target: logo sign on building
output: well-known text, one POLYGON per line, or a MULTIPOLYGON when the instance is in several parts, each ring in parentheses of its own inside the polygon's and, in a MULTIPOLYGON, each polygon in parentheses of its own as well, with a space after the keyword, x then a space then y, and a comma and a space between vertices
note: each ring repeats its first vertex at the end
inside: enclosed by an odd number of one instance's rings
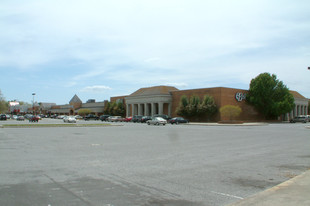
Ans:
POLYGON ((240 102, 246 99, 246 95, 248 94, 239 92, 235 94, 235 97, 238 102, 240 102))

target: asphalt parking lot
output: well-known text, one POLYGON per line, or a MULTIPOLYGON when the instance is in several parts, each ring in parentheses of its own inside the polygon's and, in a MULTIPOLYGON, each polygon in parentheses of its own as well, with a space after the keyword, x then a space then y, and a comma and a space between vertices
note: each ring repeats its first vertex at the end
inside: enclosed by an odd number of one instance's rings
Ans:
MULTIPOLYGON (((306 124, 272 124, 260 126, 217 126, 183 125, 149 126, 145 124, 119 123, 112 126, 103 127, 59 128, 0 128, 0 205, 32 205, 63 205, 120 206, 141 205, 145 206, 166 205, 172 206, 183 205, 202 206, 225 205, 235 202, 272 187, 293 177, 300 174, 310 168, 310 130, 305 128, 306 124)), ((55 120, 43 119, 39 124, 45 123, 49 124, 62 123, 62 120, 55 120)), ((78 124, 102 123, 97 121, 79 121, 78 124)), ((19 123, 11 120, 0 124, 19 123)))

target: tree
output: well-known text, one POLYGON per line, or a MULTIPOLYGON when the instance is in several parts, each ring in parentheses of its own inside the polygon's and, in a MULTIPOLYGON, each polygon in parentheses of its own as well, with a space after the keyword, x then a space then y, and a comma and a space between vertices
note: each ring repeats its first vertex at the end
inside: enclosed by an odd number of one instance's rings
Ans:
POLYGON ((8 111, 8 104, 5 100, 2 94, 1 89, 0 91, 0 113, 3 113, 8 111))
POLYGON ((180 101, 179 106, 176 111, 177 114, 184 117, 188 117, 189 116, 188 113, 187 106, 189 105, 189 101, 187 96, 186 95, 182 95, 184 96, 181 96, 181 100, 180 101))
POLYGON ((283 82, 278 80, 275 74, 270 75, 269 73, 262 73, 255 78, 251 80, 249 92, 246 98, 247 102, 253 105, 259 112, 263 114, 266 119, 275 119, 282 114, 289 112, 293 109, 294 105, 294 99, 293 95, 289 91, 289 90, 283 82))
POLYGON ((232 120, 239 116, 241 114, 242 110, 239 106, 230 105, 226 105, 220 108, 220 112, 222 116, 229 119, 230 120, 232 120))
POLYGON ((78 115, 84 116, 90 114, 92 111, 89 109, 81 109, 78 111, 78 115))
POLYGON ((198 113, 204 115, 206 115, 207 119, 208 119, 213 115, 215 114, 217 110, 217 106, 216 105, 213 97, 208 95, 205 95, 203 101, 199 106, 198 109, 198 113))
POLYGON ((106 114, 118 116, 124 116, 125 114, 125 108, 123 102, 107 102, 107 104, 105 106, 104 110, 104 114, 106 114))
POLYGON ((201 102, 199 97, 195 95, 191 96, 189 100, 186 95, 182 95, 179 105, 179 106, 176 111, 177 114, 181 116, 189 118, 192 117, 198 118, 201 117, 205 117, 208 119, 216 112, 217 108, 214 100, 212 96, 207 95, 206 94, 201 102))

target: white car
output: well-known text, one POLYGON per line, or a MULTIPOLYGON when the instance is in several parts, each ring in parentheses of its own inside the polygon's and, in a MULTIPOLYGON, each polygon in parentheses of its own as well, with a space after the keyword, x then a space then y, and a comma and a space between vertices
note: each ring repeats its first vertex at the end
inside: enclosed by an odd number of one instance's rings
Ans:
POLYGON ((166 120, 161 117, 153 117, 152 119, 147 121, 146 123, 149 125, 153 124, 154 125, 161 125, 159 124, 166 125, 167 124, 167 120, 166 120))
POLYGON ((64 122, 72 123, 76 123, 76 118, 73 116, 65 116, 63 119, 64 122))

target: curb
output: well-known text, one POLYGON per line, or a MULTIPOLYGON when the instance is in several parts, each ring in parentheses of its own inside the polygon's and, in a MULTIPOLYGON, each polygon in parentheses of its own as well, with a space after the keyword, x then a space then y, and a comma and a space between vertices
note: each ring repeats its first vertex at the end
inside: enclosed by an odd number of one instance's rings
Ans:
POLYGON ((217 123, 189 123, 189 125, 207 126, 265 126, 270 124, 267 123, 247 123, 237 124, 233 124, 217 123))
POLYGON ((230 204, 226 206, 249 206, 247 205, 256 206, 292 206, 290 205, 306 206, 310 205, 310 199, 308 198, 310 185, 310 170, 307 171, 295 177, 266 190, 253 195, 238 202, 230 204))

